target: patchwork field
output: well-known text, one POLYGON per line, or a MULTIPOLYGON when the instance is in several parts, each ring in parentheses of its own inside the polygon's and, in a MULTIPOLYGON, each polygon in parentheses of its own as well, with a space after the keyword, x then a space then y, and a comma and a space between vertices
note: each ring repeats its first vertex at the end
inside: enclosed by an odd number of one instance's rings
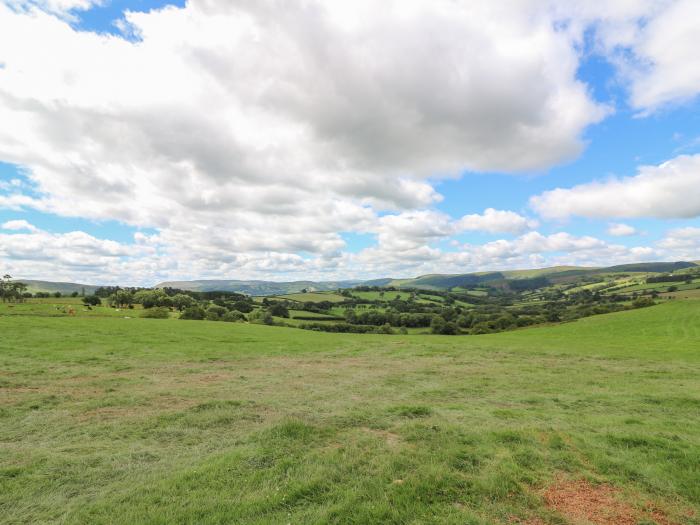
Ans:
POLYGON ((396 336, 332 334, 250 324, 129 318, 128 312, 110 317, 82 311, 75 317, 48 315, 29 305, 0 309, 0 523, 402 523, 523 523, 700 524, 700 301, 675 300, 655 307, 585 318, 572 323, 479 336, 396 336))

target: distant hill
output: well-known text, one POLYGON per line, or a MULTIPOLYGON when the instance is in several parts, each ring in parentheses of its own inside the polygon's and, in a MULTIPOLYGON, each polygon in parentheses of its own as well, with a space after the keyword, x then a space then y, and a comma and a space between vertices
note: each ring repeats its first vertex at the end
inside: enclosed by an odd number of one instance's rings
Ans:
MULTIPOLYGON (((339 289, 352 288, 360 285, 381 287, 392 286, 399 288, 417 288, 429 290, 442 290, 461 287, 472 287, 482 285, 497 287, 507 286, 515 281, 539 280, 544 279, 551 283, 561 283, 574 282, 586 276, 614 273, 667 273, 700 267, 700 262, 655 262, 618 265, 607 267, 587 267, 563 266, 535 269, 467 273, 463 274, 430 274, 412 278, 401 279, 385 278, 366 280, 314 281, 301 281, 281 282, 258 280, 210 280, 170 281, 157 284, 156 288, 169 287, 192 291, 227 291, 243 293, 253 296, 283 295, 303 291, 331 291, 339 289)), ((18 279, 28 285, 28 291, 70 294, 74 292, 92 294, 99 286, 76 283, 18 279)))
POLYGON ((43 281, 39 280, 17 279, 21 282, 27 285, 27 291, 32 293, 43 292, 52 293, 59 292, 64 295, 69 295, 75 292, 82 293, 83 291, 88 295, 93 294, 99 286, 76 283, 43 281))
POLYGON ((392 280, 385 286, 395 286, 401 288, 418 288, 439 290, 458 287, 471 287, 481 285, 493 286, 510 281, 529 280, 539 278, 544 278, 553 283, 575 281, 584 276, 591 275, 613 273, 633 273, 637 272, 650 273, 667 273, 700 266, 693 262, 685 262, 656 262, 619 265, 607 267, 586 267, 564 266, 527 270, 516 270, 496 272, 482 272, 462 274, 433 274, 421 276, 411 279, 392 280))
POLYGON ((227 291, 243 293, 253 296, 281 295, 300 292, 304 290, 311 291, 330 291, 342 288, 350 288, 364 283, 361 281, 324 281, 320 282, 308 281, 280 282, 256 280, 245 281, 241 280, 194 280, 192 281, 170 281, 157 284, 155 288, 175 288, 184 290, 204 292, 209 291, 227 291))
POLYGON ((682 262, 662 262, 640 263, 612 266, 605 269, 606 272, 659 272, 663 273, 672 272, 698 266, 698 264, 691 262, 682 262))
POLYGON ((583 275, 590 272, 598 271, 599 268, 564 266, 550 268, 488 272, 479 272, 463 274, 432 274, 421 276, 411 279, 392 280, 388 285, 406 288, 419 288, 440 290, 459 287, 470 287, 487 284, 491 285, 509 280, 521 280, 546 277, 583 275))

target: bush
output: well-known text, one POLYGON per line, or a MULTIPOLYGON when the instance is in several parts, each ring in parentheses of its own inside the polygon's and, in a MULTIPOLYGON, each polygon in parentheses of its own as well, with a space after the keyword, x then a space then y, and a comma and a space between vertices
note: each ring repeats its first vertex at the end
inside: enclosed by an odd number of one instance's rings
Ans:
POLYGON ((254 323, 271 325, 274 324, 274 320, 272 316, 269 311, 262 309, 255 309, 249 316, 249 320, 254 323))
POLYGON ((253 311, 253 307, 249 302, 242 300, 238 301, 233 304, 233 308, 238 311, 244 313, 249 313, 253 311))
POLYGON ((440 316, 435 316, 431 323, 431 332, 434 334, 441 334, 446 324, 446 322, 444 318, 440 316))
POLYGON ((221 320, 222 316, 227 313, 226 308, 219 306, 214 305, 209 307, 206 311, 206 320, 217 321, 221 320))
POLYGON ((391 326, 387 323, 377 328, 374 331, 379 334, 393 334, 395 333, 391 326))
POLYGON ((652 306, 656 304, 654 300, 652 298, 646 297, 640 297, 633 302, 632 305, 633 308, 640 308, 652 306))
POLYGON ((204 320, 206 313, 202 307, 196 305, 194 306, 190 306, 185 308, 180 316, 180 319, 189 320, 204 320))
POLYGON ((169 313, 169 309, 162 307, 156 307, 154 308, 146 309, 142 312, 141 316, 142 318, 163 319, 167 319, 170 317, 169 313))
POLYGON ((238 311, 228 311, 221 317, 221 321, 228 322, 234 322, 245 321, 246 319, 245 315, 238 311))

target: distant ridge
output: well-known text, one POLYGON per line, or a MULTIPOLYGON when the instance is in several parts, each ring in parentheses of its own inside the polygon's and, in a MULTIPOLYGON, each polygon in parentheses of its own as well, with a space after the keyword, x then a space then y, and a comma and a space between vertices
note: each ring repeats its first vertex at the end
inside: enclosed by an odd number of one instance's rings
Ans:
POLYGON ((76 292, 80 294, 84 291, 88 295, 93 294, 98 287, 100 286, 67 282, 57 282, 37 280, 17 279, 19 281, 27 285, 27 291, 32 293, 41 292, 53 293, 58 292, 64 295, 76 292))
MULTIPOLYGON (((506 281, 546 278, 552 282, 568 282, 584 275, 592 275, 604 273, 670 273, 700 266, 700 262, 676 261, 678 262, 655 262, 626 264, 607 267, 589 267, 561 266, 536 269, 476 272, 461 274, 430 274, 404 279, 384 278, 365 280, 312 281, 308 280, 281 282, 258 280, 204 280, 168 281, 157 284, 153 288, 163 288, 167 287, 199 292, 226 291, 242 293, 253 296, 280 295, 309 291, 329 291, 360 286, 369 286, 405 288, 416 288, 440 290, 461 287, 471 287, 485 284, 497 286, 506 281)), ((26 284, 30 293, 42 292, 70 294, 74 292, 92 294, 100 285, 25 279, 16 279, 26 284)))
POLYGON ((364 283, 359 280, 333 281, 302 281, 280 282, 257 280, 193 280, 191 281, 168 281, 157 284, 155 288, 175 288, 183 290, 203 292, 218 291, 228 291, 248 294, 253 296, 278 295, 301 292, 302 290, 313 291, 330 291, 342 288, 350 288, 364 283))
POLYGON ((558 282, 563 282, 584 275, 593 275, 603 273, 635 272, 666 273, 699 266, 696 262, 659 262, 637 263, 604 267, 591 267, 561 266, 537 269, 464 273, 463 274, 429 274, 413 278, 401 279, 384 278, 368 280, 310 281, 279 282, 256 280, 212 280, 170 281, 157 284, 157 288, 170 287, 193 291, 229 291, 249 294, 254 296, 269 295, 280 295, 299 292, 303 290, 312 291, 327 291, 346 288, 352 288, 360 285, 385 287, 434 289, 439 290, 451 288, 475 286, 488 283, 492 284, 506 281, 545 278, 558 282))

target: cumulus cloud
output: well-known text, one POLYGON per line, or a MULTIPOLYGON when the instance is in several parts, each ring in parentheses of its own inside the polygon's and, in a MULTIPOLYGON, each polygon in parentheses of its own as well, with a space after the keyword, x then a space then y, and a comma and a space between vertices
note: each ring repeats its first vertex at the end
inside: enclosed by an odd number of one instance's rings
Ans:
MULTIPOLYGON (((156 228, 157 236, 136 238, 116 265, 110 258, 109 275, 124 275, 128 267, 147 276, 268 276, 277 272, 319 275, 368 273, 393 254, 397 269, 440 261, 461 265, 457 256, 444 254, 434 244, 461 232, 473 231, 524 236, 513 256, 539 262, 538 254, 524 249, 537 222, 513 212, 493 209, 455 219, 432 209, 441 198, 434 181, 471 171, 511 173, 540 170, 574 159, 583 149, 582 133, 611 110, 594 100, 588 87, 577 78, 583 34, 592 24, 619 37, 604 39, 609 49, 628 48, 635 57, 655 56, 655 45, 643 45, 646 28, 637 21, 658 16, 654 3, 637 0, 592 8, 588 2, 474 2, 421 0, 377 2, 189 0, 184 6, 123 15, 126 38, 73 30, 69 18, 98 0, 6 0, 0 6, 0 160, 25 167, 31 187, 0 185, 0 207, 16 210, 33 208, 49 213, 156 228), (377 236, 377 246, 359 256, 346 253, 342 232, 370 233, 377 236)), ((485 263, 504 246, 496 245, 475 251, 485 263)), ((634 90, 645 77, 623 64, 634 90)), ((641 100, 637 106, 654 106, 658 102, 641 100)))
POLYGON ((550 17, 527 9, 449 2, 390 2, 377 9, 374 2, 228 2, 193 0, 184 7, 125 14, 136 41, 71 29, 68 23, 40 10, 13 10, 0 3, 0 139, 0 159, 27 167, 37 193, 1 195, 0 205, 16 209, 31 206, 50 213, 99 219, 114 219, 134 225, 158 228, 169 243, 201 237, 211 239, 208 247, 232 255, 255 251, 333 253, 343 246, 339 232, 357 229, 381 211, 424 209, 441 199, 430 181, 472 170, 522 171, 544 168, 574 158, 582 150, 581 131, 602 118, 606 109, 593 101, 584 84, 577 79, 578 55, 569 35, 556 29, 550 17))
POLYGON ((11 220, 3 223, 0 227, 1 229, 8 230, 24 230, 32 232, 38 231, 36 227, 25 220, 11 220))
POLYGON ((648 260, 673 260, 679 255, 678 251, 646 246, 629 247, 619 244, 615 244, 590 236, 576 236, 566 232, 559 232, 549 235, 531 231, 512 239, 500 239, 483 244, 463 244, 450 251, 418 244, 397 256, 392 247, 380 244, 354 255, 351 260, 376 276, 404 276, 425 273, 463 273, 487 269, 491 270, 566 265, 601 266, 648 260))
POLYGON ((619 178, 579 185, 568 189, 556 189, 531 198, 530 204, 542 217, 550 219, 560 219, 575 215, 596 218, 629 218, 642 217, 665 218, 692 218, 700 215, 700 154, 680 156, 656 166, 641 166, 636 176, 619 178))
POLYGON ((487 208, 483 214, 472 214, 464 216, 458 223, 457 228, 461 231, 479 231, 491 233, 507 233, 518 234, 533 228, 537 227, 537 221, 529 219, 511 211, 496 210, 492 208, 487 208))
POLYGON ((607 233, 610 235, 618 237, 630 236, 635 235, 638 233, 635 227, 622 223, 612 223, 608 226, 607 233))
POLYGON ((700 228, 696 227, 684 227, 671 230, 659 241, 658 246, 663 249, 674 253, 678 253, 682 255, 681 259, 692 260, 697 260, 700 253, 700 228))
POLYGON ((626 73, 631 83, 631 101, 634 106, 649 112, 669 104, 674 104, 692 99, 700 93, 700 56, 697 51, 700 47, 700 3, 694 0, 681 0, 674 2, 662 2, 664 9, 658 11, 642 25, 638 26, 630 40, 628 48, 632 50, 633 62, 629 62, 630 54, 624 63, 627 67, 626 73))

